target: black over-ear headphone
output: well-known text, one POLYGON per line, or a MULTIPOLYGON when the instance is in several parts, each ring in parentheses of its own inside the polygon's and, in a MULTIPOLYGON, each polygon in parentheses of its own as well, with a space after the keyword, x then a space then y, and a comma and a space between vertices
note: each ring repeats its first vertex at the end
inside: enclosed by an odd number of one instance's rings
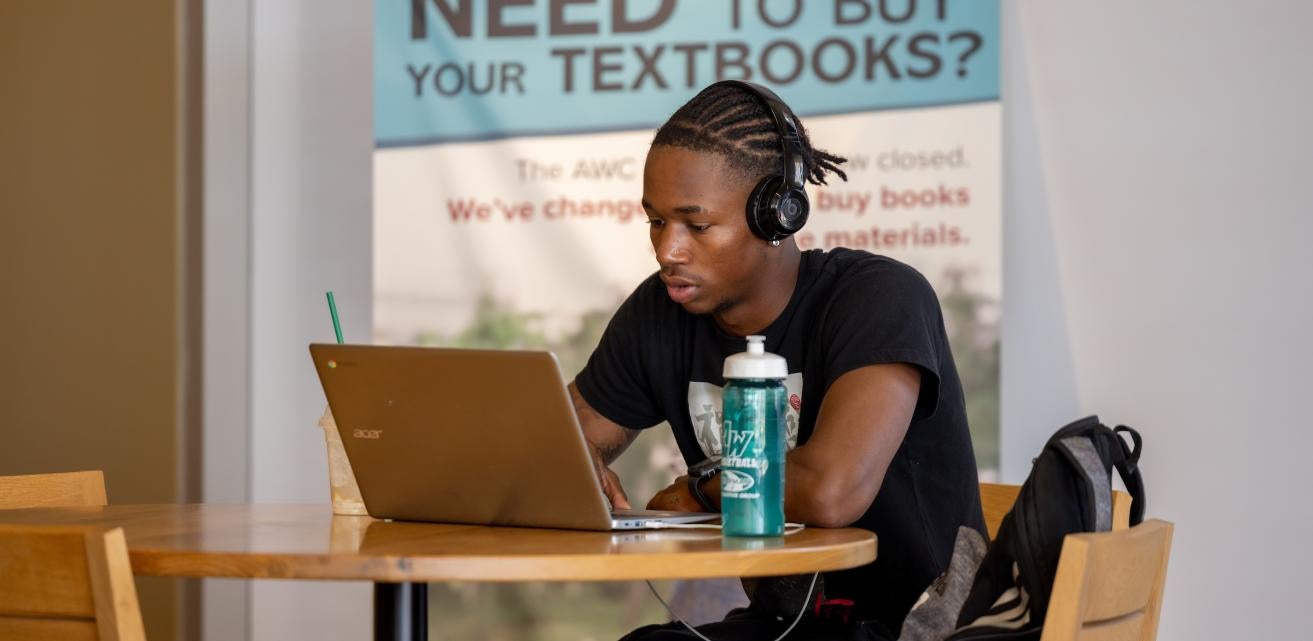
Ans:
POLYGON ((771 90, 758 84, 737 80, 724 80, 714 84, 735 87, 744 90, 757 97, 770 111, 778 131, 784 157, 783 173, 768 175, 757 184, 748 198, 746 212, 748 225, 755 235, 774 244, 800 230, 806 222, 809 214, 809 201, 804 189, 806 166, 796 118, 788 106, 771 90))

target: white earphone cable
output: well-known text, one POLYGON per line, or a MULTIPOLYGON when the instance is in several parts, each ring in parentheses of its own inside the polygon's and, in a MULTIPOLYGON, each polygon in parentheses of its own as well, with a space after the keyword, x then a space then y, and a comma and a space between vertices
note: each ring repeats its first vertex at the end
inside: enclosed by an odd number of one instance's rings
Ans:
MULTIPOLYGON (((811 603, 812 597, 820 572, 815 572, 806 596, 802 603, 798 614, 788 628, 778 637, 773 641, 782 641, 796 627, 807 610, 807 606, 811 603)), ((675 614, 669 605, 660 595, 649 579, 647 584, 652 593, 663 606, 672 618, 680 623, 700 639, 704 641, 712 641, 675 614)))

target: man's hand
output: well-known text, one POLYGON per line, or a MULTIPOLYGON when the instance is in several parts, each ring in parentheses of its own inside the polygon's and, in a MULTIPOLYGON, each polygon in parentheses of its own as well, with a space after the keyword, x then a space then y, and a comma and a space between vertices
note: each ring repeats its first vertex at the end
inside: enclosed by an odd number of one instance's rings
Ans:
POLYGON ((613 510, 625 510, 632 509, 629 501, 617 474, 607 466, 598 449, 590 447, 592 461, 603 491, 613 510))
POLYGON ((584 435, 595 470, 603 491, 613 509, 632 509, 618 476, 609 468, 609 464, 623 452, 638 435, 638 430, 626 428, 607 419, 590 406, 572 381, 568 387, 574 408, 584 435))
POLYGON ((647 504, 647 510, 658 510, 692 512, 698 512, 705 511, 695 498, 689 493, 687 476, 679 476, 671 485, 660 491, 647 504))

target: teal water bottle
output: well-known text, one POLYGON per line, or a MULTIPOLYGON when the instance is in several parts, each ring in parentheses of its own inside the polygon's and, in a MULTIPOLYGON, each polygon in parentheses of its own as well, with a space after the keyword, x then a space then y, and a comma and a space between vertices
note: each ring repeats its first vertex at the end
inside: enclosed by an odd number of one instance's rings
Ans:
POLYGON ((785 428, 787 363, 783 357, 764 352, 764 336, 748 336, 748 350, 725 359, 723 374, 727 382, 723 397, 723 415, 721 493, 723 531, 726 536, 781 536, 784 528, 785 428))

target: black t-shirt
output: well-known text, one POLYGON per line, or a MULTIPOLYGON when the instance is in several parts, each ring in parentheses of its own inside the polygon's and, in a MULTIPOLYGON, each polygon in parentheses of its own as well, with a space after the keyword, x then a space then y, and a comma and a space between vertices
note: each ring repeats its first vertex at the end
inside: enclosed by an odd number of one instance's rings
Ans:
MULTIPOLYGON (((958 526, 966 525, 984 532, 975 462, 967 422, 963 393, 947 339, 938 299, 927 281, 913 268, 892 259, 857 250, 804 251, 795 288, 787 307, 765 331, 766 349, 787 359, 790 406, 786 420, 790 448, 808 442, 827 388, 844 373, 867 365, 905 362, 921 369, 922 379, 915 415, 873 502, 853 526, 875 531, 879 537, 877 561, 861 568, 825 574, 825 597, 854 599, 859 617, 877 619, 894 631, 922 591, 947 567, 958 526)), ((719 451, 723 359, 746 348, 745 340, 724 334, 710 316, 691 315, 669 298, 656 273, 638 286, 613 317, 576 385, 589 404, 608 419, 628 428, 643 429, 668 420, 686 463, 693 464, 719 451)))

